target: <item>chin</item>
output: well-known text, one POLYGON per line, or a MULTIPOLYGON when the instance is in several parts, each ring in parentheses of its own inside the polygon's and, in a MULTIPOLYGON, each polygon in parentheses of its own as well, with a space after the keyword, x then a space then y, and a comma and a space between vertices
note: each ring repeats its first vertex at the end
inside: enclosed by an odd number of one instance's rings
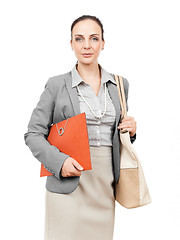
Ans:
POLYGON ((95 63, 93 62, 97 62, 97 59, 85 59, 81 60, 83 59, 78 59, 78 62, 81 62, 81 64, 89 65, 95 63))

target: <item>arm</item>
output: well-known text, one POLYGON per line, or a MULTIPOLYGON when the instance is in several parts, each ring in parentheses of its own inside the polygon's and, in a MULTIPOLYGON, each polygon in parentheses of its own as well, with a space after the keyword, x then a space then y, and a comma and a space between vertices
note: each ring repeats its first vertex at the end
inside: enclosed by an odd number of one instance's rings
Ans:
MULTIPOLYGON (((129 87, 129 83, 127 79, 125 78, 123 78, 123 82, 125 94, 126 101, 127 111, 128 113, 128 99, 129 87)), ((136 139, 136 132, 131 136, 130 134, 130 140, 132 144, 136 139)), ((134 119, 132 118, 131 120, 133 125, 136 125, 134 119)))
POLYGON ((33 111, 28 126, 28 130, 26 134, 25 132, 24 138, 26 144, 30 149, 35 158, 36 158, 56 177, 60 180, 60 171, 62 166, 64 162, 69 156, 59 151, 59 149, 49 143, 46 139, 49 133, 49 128, 53 121, 53 115, 55 103, 54 99, 55 95, 53 91, 53 79, 50 77, 45 86, 45 88, 36 107, 33 111))

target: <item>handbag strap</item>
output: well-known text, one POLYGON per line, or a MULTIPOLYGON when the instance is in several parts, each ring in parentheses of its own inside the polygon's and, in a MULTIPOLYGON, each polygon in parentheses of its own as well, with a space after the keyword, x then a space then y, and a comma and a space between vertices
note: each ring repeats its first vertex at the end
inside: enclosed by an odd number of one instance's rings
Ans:
POLYGON ((117 85, 118 92, 120 101, 121 109, 122 109, 121 116, 122 119, 127 116, 127 109, 125 95, 123 83, 123 80, 121 76, 115 75, 115 78, 117 85))

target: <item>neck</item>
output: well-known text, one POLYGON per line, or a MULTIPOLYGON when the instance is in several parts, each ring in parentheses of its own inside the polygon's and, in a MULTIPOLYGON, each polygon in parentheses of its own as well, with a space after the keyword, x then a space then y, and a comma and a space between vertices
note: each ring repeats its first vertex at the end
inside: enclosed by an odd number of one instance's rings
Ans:
POLYGON ((92 64, 83 64, 80 62, 78 62, 77 67, 76 66, 78 72, 84 81, 88 82, 91 81, 92 83, 92 79, 96 80, 97 82, 97 78, 100 79, 101 79, 101 71, 100 71, 98 63, 96 62, 92 64))

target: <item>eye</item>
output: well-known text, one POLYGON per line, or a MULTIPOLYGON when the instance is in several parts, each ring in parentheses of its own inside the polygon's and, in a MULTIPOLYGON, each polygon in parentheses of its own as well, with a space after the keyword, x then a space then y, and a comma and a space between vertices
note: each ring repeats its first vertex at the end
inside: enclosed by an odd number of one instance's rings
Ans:
POLYGON ((92 40, 94 41, 98 41, 98 38, 97 37, 93 37, 92 40))
POLYGON ((75 38, 76 41, 82 41, 82 38, 78 37, 79 38, 75 38))

